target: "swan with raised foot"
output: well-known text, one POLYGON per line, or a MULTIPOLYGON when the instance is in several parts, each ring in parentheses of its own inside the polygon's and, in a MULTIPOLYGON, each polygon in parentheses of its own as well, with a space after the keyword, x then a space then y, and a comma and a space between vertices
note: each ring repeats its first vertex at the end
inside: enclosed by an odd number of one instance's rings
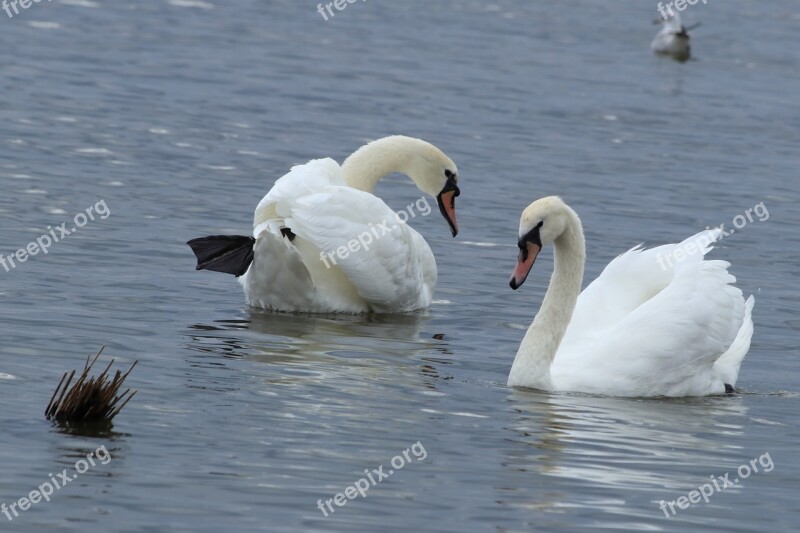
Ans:
POLYGON ((427 215, 431 210, 426 196, 409 205, 407 211, 416 210, 401 217, 372 192, 382 177, 394 173, 406 174, 424 194, 434 197, 454 236, 458 230, 454 199, 459 195, 458 170, 454 162, 439 149, 423 140, 402 136, 390 136, 367 144, 348 157, 341 166, 330 158, 314 160, 294 167, 276 182, 255 209, 253 236, 210 236, 188 241, 197 258, 197 268, 234 274, 242 284, 248 305, 271 310, 315 313, 408 312, 430 306, 437 277, 436 261, 426 240, 403 220, 418 214, 427 215))
POLYGON ((679 243, 648 249, 637 246, 610 262, 598 278, 581 293, 585 259, 585 241, 581 222, 577 214, 558 197, 548 197, 533 202, 522 214, 519 231, 519 258, 509 284, 515 290, 522 285, 542 248, 553 243, 555 251, 554 271, 542 303, 518 350, 508 378, 508 385, 551 391, 570 391, 625 397, 717 395, 733 391, 742 361, 749 348, 753 332, 752 311, 754 300, 752 296, 745 301, 741 290, 734 286, 735 278, 728 272, 729 262, 703 258, 720 235, 720 229, 705 230, 679 243))

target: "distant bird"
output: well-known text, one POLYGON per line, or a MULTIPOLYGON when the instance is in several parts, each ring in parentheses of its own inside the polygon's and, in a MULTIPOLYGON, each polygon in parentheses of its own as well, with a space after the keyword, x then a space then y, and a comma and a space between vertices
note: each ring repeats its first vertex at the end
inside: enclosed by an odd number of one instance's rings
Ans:
POLYGON ((686 61, 691 57, 690 37, 688 31, 701 25, 698 23, 688 28, 683 25, 679 14, 676 12, 673 16, 665 20, 659 19, 654 22, 657 24, 663 24, 663 26, 652 42, 650 47, 656 54, 669 56, 676 60, 681 62, 686 61))
MULTIPOLYGON (((342 165, 329 158, 315 160, 294 167, 276 182, 255 209, 253 236, 210 236, 188 241, 197 258, 197 268, 234 274, 240 280, 249 306, 271 310, 315 313, 408 312, 430 306, 438 274, 434 255, 425 239, 373 192, 378 180, 392 173, 406 174, 424 194, 434 197, 454 237, 458 231, 454 199, 459 195, 458 170, 454 162, 438 148, 423 140, 402 136, 390 136, 367 144, 348 157, 342 165)), ((407 207, 409 212, 414 205, 423 217, 432 211, 424 196, 407 207)))
POLYGON ((513 290, 522 285, 542 248, 552 244, 555 249, 554 272, 539 311, 521 343, 508 378, 508 385, 551 391, 568 391, 624 397, 681 396, 699 396, 723 394, 734 391, 741 363, 749 349, 753 332, 752 309, 755 301, 752 296, 745 300, 741 290, 734 286, 735 278, 728 272, 729 262, 703 259, 722 231, 718 228, 701 232, 680 243, 661 246, 648 250, 636 247, 614 259, 590 285, 581 291, 586 253, 583 229, 578 215, 557 196, 535 201, 523 212, 519 227, 519 258, 510 282, 513 290))

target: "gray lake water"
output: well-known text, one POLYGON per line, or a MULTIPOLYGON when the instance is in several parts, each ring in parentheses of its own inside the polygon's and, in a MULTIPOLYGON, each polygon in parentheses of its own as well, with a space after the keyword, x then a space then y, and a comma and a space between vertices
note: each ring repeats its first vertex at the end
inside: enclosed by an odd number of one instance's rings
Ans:
MULTIPOLYGON (((6 256, 93 206, 102 214, 36 257, 0 273, 0 504, 11 505, 100 446, 110 454, 44 501, 0 521, 2 531, 430 531, 673 530, 789 531, 800 521, 798 267, 800 260, 798 162, 800 139, 800 4, 792 0, 707 2, 688 7, 684 21, 704 23, 693 32, 695 60, 680 64, 649 53, 657 2, 415 0, 355 2, 326 22, 312 0, 58 0, 33 4, 10 19, 0 10, 0 252, 6 256), (769 214, 727 235, 712 255, 730 260, 743 292, 756 295, 754 340, 733 397, 642 401, 511 390, 504 385, 517 345, 540 304, 553 263, 545 252, 522 291, 509 290, 519 214, 534 198, 559 194, 580 213, 586 229, 590 280, 615 256, 638 243, 675 242, 710 225, 732 229, 737 216, 763 202, 769 214), (431 140, 458 162, 462 183, 456 240, 438 214, 410 221, 432 245, 440 270, 434 305, 426 312, 396 316, 294 316, 250 311, 233 277, 195 270, 187 239, 212 233, 248 233, 257 201, 291 165, 326 155, 341 160, 366 141, 396 132, 431 140), (103 344, 121 369, 139 360, 127 383, 139 391, 106 435, 70 434, 44 420, 43 411, 62 373, 78 367, 103 344), (669 518, 658 506, 752 463, 760 470, 669 518), (317 506, 381 466, 394 473, 326 516, 317 506)), ((406 179, 394 176, 381 183, 377 193, 398 210, 420 195, 406 179)))

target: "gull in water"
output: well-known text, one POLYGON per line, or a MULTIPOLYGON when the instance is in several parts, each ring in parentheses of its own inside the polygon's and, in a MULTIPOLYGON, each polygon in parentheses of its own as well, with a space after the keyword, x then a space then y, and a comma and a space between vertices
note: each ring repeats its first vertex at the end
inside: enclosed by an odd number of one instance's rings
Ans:
POLYGON ((656 54, 668 56, 678 61, 687 61, 691 56, 691 51, 689 30, 699 27, 699 23, 688 28, 684 26, 678 13, 674 13, 674 15, 666 20, 655 20, 656 24, 663 24, 663 26, 652 42, 650 47, 656 54))

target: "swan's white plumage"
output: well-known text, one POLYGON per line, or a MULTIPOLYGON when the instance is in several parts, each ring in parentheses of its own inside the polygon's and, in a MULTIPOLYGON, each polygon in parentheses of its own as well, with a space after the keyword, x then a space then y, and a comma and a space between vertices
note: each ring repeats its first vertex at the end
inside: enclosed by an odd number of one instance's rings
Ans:
POLYGON ((745 301, 745 314, 742 325, 734 341, 730 347, 722 356, 718 358, 714 364, 714 371, 725 383, 735 386, 738 379, 739 370, 743 360, 750 348, 752 336, 754 332, 754 327, 752 319, 752 311, 755 301, 752 295, 745 301))
POLYGON ((609 263, 598 278, 588 285, 580 294, 567 334, 583 331, 589 331, 594 328, 601 329, 614 325, 636 308, 665 288, 674 278, 676 271, 701 262, 705 254, 711 250, 710 244, 717 240, 721 230, 716 229, 701 232, 677 244, 669 244, 646 250, 640 245, 620 255, 609 263), (683 250, 682 261, 675 261, 677 250, 683 250), (686 254, 691 249, 694 253, 686 254))
POLYGON ((295 167, 278 181, 258 205, 254 218, 254 236, 257 240, 253 265, 241 279, 249 305, 269 309, 311 312, 404 312, 430 306, 437 277, 436 264, 430 248, 421 235, 405 223, 398 222, 394 211, 380 199, 370 193, 347 186, 338 163, 330 159, 320 159, 295 167), (345 257, 336 253, 337 249, 348 246, 348 242, 359 237, 370 243, 345 257), (291 243, 280 234, 281 228, 289 228, 296 236, 291 243), (322 260, 320 252, 332 252, 334 257, 322 260))
MULTIPOLYGON (((694 396, 725 393, 725 384, 735 385, 742 360, 749 349, 753 328, 751 313, 754 301, 752 296, 745 302, 741 290, 732 285, 736 279, 728 273, 729 262, 703 259, 720 235, 720 230, 707 230, 679 243, 650 249, 634 248, 614 259, 594 281, 578 296, 573 313, 555 321, 569 322, 552 359, 548 359, 542 347, 548 345, 526 335, 509 377, 509 385, 528 386, 533 383, 542 388, 622 396, 694 396)), ((548 332, 538 315, 528 334, 539 338, 548 332)))

